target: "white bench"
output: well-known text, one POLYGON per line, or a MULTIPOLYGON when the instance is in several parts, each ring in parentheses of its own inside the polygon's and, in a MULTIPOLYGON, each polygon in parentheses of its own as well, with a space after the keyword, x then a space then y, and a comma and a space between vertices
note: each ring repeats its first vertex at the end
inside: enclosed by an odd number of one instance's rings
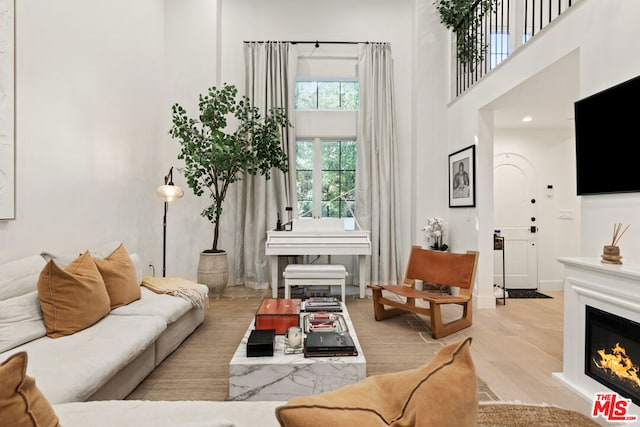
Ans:
POLYGON ((332 264, 289 264, 285 269, 283 275, 285 280, 284 289, 284 299, 290 299, 290 286, 341 286, 341 300, 345 302, 346 284, 346 278, 347 274, 345 266, 332 264))

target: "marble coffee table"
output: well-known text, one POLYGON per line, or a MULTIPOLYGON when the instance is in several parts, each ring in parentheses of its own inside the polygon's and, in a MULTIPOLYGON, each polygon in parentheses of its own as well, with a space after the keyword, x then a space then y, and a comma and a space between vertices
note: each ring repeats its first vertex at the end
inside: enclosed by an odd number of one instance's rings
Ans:
POLYGON ((249 335, 254 328, 254 320, 249 326, 229 365, 229 400, 276 401, 286 401, 297 396, 311 395, 333 390, 348 384, 358 382, 366 377, 366 361, 347 310, 343 305, 343 316, 349 332, 358 351, 358 356, 338 357, 313 357, 305 358, 303 354, 285 354, 284 335, 277 335, 273 357, 246 357, 246 346, 249 335))

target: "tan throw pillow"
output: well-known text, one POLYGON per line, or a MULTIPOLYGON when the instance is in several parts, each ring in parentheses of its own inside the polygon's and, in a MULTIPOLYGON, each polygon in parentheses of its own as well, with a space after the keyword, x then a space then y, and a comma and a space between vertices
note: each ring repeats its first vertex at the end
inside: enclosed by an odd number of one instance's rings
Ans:
POLYGON ((47 263, 41 273, 38 282, 38 294, 48 336, 54 338, 69 335, 91 326, 110 312, 110 300, 103 280, 90 254, 86 251, 65 268, 60 268, 52 259, 47 263))
POLYGON ((113 252, 103 259, 94 258, 94 261, 104 281, 110 300, 110 305, 111 309, 126 305, 141 298, 141 290, 137 278, 137 274, 133 263, 128 253, 121 243, 113 252))
POLYGON ((0 421, 14 427, 30 426, 45 427, 53 427, 60 426, 59 421, 50 403, 37 387, 34 379, 26 375, 27 365, 27 352, 20 352, 13 355, 0 365, 0 410, 0 421))
POLYGON ((276 408, 276 416, 282 427, 303 427, 404 426, 438 427, 449 426, 476 426, 478 406, 477 377, 469 349, 471 338, 446 346, 435 355, 431 362, 420 368, 396 373, 372 376, 352 385, 345 386, 333 391, 312 396, 292 398, 285 406, 276 408))

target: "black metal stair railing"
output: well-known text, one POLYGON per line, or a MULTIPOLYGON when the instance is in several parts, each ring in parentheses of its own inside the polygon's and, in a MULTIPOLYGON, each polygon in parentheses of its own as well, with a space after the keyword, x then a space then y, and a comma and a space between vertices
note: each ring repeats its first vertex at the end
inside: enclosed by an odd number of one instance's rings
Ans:
POLYGON ((460 95, 482 78, 515 50, 521 47, 551 22, 571 7, 575 0, 476 0, 471 7, 468 14, 462 19, 454 29, 455 57, 455 96, 460 95))

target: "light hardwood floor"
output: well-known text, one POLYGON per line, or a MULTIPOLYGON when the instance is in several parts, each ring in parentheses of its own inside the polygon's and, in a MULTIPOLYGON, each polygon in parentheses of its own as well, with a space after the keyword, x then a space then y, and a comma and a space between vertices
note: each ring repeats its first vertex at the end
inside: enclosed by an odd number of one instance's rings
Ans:
POLYGON ((499 301, 496 309, 475 310, 473 326, 443 339, 447 342, 454 342, 463 337, 469 336, 473 337, 471 349, 478 374, 502 400, 553 404, 589 415, 592 404, 571 391, 563 384, 552 377, 552 373, 562 371, 563 349, 563 292, 543 292, 554 298, 550 299, 508 299, 504 305, 499 301))

